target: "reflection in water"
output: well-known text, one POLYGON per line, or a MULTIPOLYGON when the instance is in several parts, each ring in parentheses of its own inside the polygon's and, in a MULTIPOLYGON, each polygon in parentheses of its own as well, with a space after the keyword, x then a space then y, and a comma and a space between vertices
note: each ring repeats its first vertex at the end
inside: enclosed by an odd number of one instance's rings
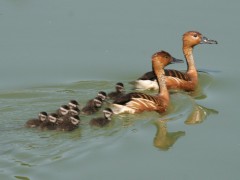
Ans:
POLYGON ((173 145, 180 137, 185 135, 185 132, 183 131, 172 132, 168 132, 167 127, 167 125, 166 120, 162 120, 160 119, 156 121, 154 123, 157 129, 156 136, 155 134, 154 140, 153 142, 155 147, 159 148, 159 149, 167 151, 169 148, 173 146, 173 145))
POLYGON ((214 72, 216 73, 218 71, 205 70, 201 70, 199 74, 199 83, 195 91, 188 92, 187 94, 191 96, 192 98, 193 109, 192 111, 187 118, 185 122, 185 124, 197 124, 201 123, 211 114, 218 114, 218 111, 200 105, 195 102, 195 100, 202 100, 207 98, 207 96, 204 91, 207 87, 209 87, 213 81, 213 77, 208 73, 210 72, 214 72))
POLYGON ((190 92, 188 92, 186 93, 192 97, 192 98, 200 100, 207 98, 207 96, 204 92, 204 91, 203 87, 199 84, 195 90, 190 92))
POLYGON ((32 165, 28 163, 18 160, 15 160, 15 162, 20 164, 21 166, 32 167, 32 165))
POLYGON ((169 91, 172 93, 176 93, 180 92, 184 94, 187 94, 193 98, 196 99, 200 100, 208 98, 207 97, 207 96, 205 92, 206 89, 212 84, 213 80, 212 74, 211 76, 208 72, 205 72, 201 71, 201 73, 198 73, 199 77, 199 81, 198 85, 194 91, 187 92, 187 91, 180 90, 176 90, 172 89, 169 91))
POLYGON ((185 124, 197 124, 201 123, 211 114, 218 114, 218 111, 217 111, 213 109, 207 108, 203 106, 198 105, 196 102, 193 102, 193 104, 194 106, 192 111, 187 118, 185 122, 185 124))
POLYGON ((31 180, 27 177, 21 176, 13 176, 17 179, 24 180, 31 180))

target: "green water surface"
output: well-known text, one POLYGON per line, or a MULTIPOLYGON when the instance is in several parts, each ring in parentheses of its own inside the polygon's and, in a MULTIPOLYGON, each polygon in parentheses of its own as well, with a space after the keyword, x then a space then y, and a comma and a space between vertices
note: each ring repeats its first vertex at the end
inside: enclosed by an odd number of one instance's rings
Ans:
MULTIPOLYGON (((236 0, 224 1, 163 1, 150 0, 130 1, 113 1, 107 0, 99 1, 55 0, 51 1, 21 0, 0 0, 0 59, 0 179, 7 180, 77 179, 84 180, 144 180, 148 179, 179 180, 226 180, 235 180, 240 178, 240 144, 239 95, 239 34, 240 26, 238 22, 240 2, 236 0), (175 57, 183 59, 181 38, 183 33, 190 30, 197 30, 207 37, 218 41, 219 45, 199 45, 194 50, 197 69, 204 71, 199 73, 199 88, 193 93, 171 92, 171 103, 167 112, 160 115, 154 112, 150 112, 134 115, 126 115, 114 116, 109 126, 102 128, 92 128, 88 124, 92 117, 102 116, 101 112, 88 116, 80 115, 82 123, 78 129, 72 132, 46 131, 25 128, 24 123, 30 118, 36 117, 40 111, 54 112, 60 105, 67 103, 71 99, 77 99, 82 106, 100 90, 108 92, 113 91, 115 83, 120 81, 125 84, 127 93, 133 90, 130 82, 151 69, 150 55, 159 50, 165 50, 169 52, 175 57)), ((186 69, 186 64, 180 65, 171 65, 171 68, 182 70, 186 69)))

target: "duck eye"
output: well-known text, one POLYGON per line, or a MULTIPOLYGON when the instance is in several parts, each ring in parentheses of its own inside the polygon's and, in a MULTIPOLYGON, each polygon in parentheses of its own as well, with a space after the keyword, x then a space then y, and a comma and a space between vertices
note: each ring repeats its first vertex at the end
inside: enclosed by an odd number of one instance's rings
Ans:
POLYGON ((192 35, 196 38, 198 35, 196 34, 192 35))

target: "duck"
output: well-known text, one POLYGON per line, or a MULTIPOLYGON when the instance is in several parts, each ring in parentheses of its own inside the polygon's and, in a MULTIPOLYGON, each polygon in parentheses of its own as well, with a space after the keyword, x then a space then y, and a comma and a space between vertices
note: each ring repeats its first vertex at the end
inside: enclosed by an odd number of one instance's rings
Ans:
POLYGON ((26 122, 25 125, 26 127, 31 128, 35 128, 40 126, 43 122, 47 120, 47 116, 48 116, 47 112, 41 112, 38 114, 38 118, 31 119, 26 122))
POLYGON ((84 114, 88 115, 96 113, 102 106, 103 103, 102 98, 98 97, 95 97, 94 99, 90 101, 81 109, 81 113, 84 114))
POLYGON ((124 90, 125 92, 124 85, 122 82, 117 82, 119 83, 116 83, 115 87, 116 91, 108 93, 107 97, 108 97, 113 100, 114 100, 123 95, 124 95, 124 90))
POLYGON ((105 108, 103 111, 104 117, 100 117, 94 118, 90 121, 90 125, 93 126, 103 127, 110 123, 111 122, 111 118, 113 114, 113 112, 111 108, 105 108))
POLYGON ((96 94, 98 95, 94 98, 89 100, 88 101, 85 106, 85 107, 88 106, 92 106, 93 102, 94 104, 94 99, 96 99, 96 98, 103 102, 104 101, 105 101, 107 97, 107 93, 103 91, 100 91, 96 94))
MULTIPOLYGON (((201 34, 200 32, 196 31, 188 31, 183 34, 182 41, 183 43, 182 48, 187 64, 187 68, 186 72, 182 72, 177 70, 169 69, 165 69, 166 82, 168 90, 169 89, 178 89, 186 91, 194 91, 196 88, 198 84, 198 73, 196 68, 195 65, 193 54, 193 50, 196 45, 203 44, 217 44, 219 43, 215 40, 211 40, 201 34)), ((155 73, 152 71, 146 73, 139 78, 134 82, 134 87, 139 90, 146 90, 150 89, 154 90, 158 90, 158 84, 157 82, 155 73)))
POLYGON ((59 125, 68 119, 69 119, 70 115, 71 116, 79 115, 80 113, 80 109, 78 107, 74 107, 74 108, 69 109, 68 113, 64 115, 59 116, 57 123, 59 125))
POLYGON ((78 128, 80 123, 80 119, 78 115, 72 115, 74 116, 70 116, 66 119, 60 124, 58 124, 57 129, 63 131, 72 131, 78 128))
POLYGON ((101 98, 102 101, 105 101, 107 97, 107 93, 103 91, 99 91, 97 94, 97 97, 101 98))
POLYGON ((55 130, 57 127, 58 117, 57 113, 50 113, 47 118, 47 120, 46 120, 40 125, 40 129, 45 130, 55 130))
POLYGON ((64 105, 60 106, 58 110, 57 109, 56 114, 59 116, 57 117, 61 117, 64 116, 68 114, 70 109, 68 105, 64 105))
POLYGON ((70 108, 69 112, 67 113, 72 116, 75 115, 79 115, 80 113, 80 109, 77 107, 72 107, 74 108, 70 108))
POLYGON ((130 114, 140 113, 144 111, 155 111, 159 113, 165 112, 167 109, 169 103, 169 99, 170 99, 168 90, 166 84, 166 80, 165 76, 164 67, 168 65, 168 64, 180 62, 182 61, 171 56, 168 52, 164 51, 160 51, 155 53, 152 55, 152 67, 155 74, 156 74, 159 90, 158 94, 154 96, 139 92, 132 92, 125 95, 117 99, 112 103, 111 108, 115 114, 129 113, 130 114))
POLYGON ((75 108, 79 108, 79 104, 77 100, 71 100, 68 102, 68 106, 70 109, 75 108))

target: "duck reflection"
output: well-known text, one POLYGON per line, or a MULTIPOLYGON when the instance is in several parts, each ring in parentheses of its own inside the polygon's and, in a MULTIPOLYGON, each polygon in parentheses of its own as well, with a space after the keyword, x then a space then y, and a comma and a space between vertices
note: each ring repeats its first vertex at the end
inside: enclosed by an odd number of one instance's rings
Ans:
POLYGON ((156 134, 155 135, 153 143, 155 147, 160 149, 166 151, 171 147, 172 147, 175 142, 181 137, 185 135, 185 132, 183 131, 172 132, 168 132, 167 127, 167 125, 166 120, 158 119, 160 120, 155 121, 154 125, 156 126, 157 130, 156 134))
POLYGON ((214 110, 216 109, 211 109, 200 105, 195 102, 192 104, 194 104, 192 112, 190 113, 185 122, 185 124, 191 125, 192 124, 198 124, 203 122, 209 115, 214 114, 218 114, 218 111, 214 110))

